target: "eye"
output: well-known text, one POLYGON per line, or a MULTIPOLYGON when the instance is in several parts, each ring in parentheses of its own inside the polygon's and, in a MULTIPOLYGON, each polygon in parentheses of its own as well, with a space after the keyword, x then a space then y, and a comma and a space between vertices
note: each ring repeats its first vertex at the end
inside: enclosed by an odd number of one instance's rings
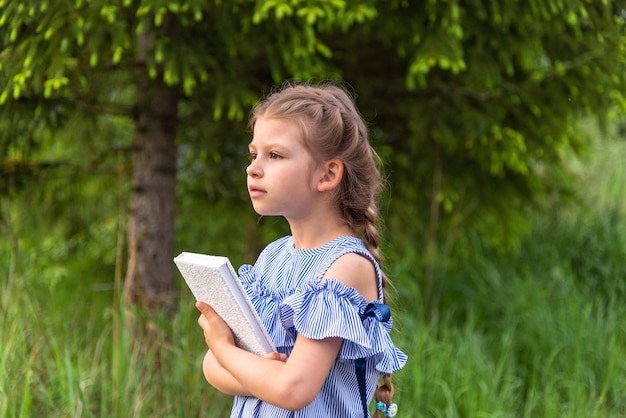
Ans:
POLYGON ((254 161, 257 157, 257 153, 253 152, 249 152, 248 154, 248 158, 250 161, 254 161))
POLYGON ((274 152, 270 152, 269 154, 269 158, 272 159, 281 159, 284 158, 280 155, 274 152))

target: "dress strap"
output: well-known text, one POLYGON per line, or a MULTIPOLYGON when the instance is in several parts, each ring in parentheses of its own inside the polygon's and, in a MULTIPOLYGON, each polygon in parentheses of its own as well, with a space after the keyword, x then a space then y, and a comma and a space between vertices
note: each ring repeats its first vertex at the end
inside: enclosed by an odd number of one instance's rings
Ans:
MULTIPOLYGON (((355 359, 355 373, 356 373, 363 410, 364 418, 368 418, 369 416, 367 403, 366 384, 366 357, 355 359)), ((386 322, 390 320, 391 314, 389 306, 383 303, 371 302, 366 307, 364 311, 360 316, 363 321, 368 317, 374 318, 380 322, 386 322)))

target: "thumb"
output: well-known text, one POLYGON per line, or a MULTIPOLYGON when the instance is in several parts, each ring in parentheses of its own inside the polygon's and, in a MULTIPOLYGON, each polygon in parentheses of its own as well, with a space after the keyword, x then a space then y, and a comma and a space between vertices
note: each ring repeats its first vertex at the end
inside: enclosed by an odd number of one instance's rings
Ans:
POLYGON ((197 301, 195 305, 195 306, 201 313, 206 314, 210 313, 212 310, 212 308, 206 302, 198 301, 197 301))

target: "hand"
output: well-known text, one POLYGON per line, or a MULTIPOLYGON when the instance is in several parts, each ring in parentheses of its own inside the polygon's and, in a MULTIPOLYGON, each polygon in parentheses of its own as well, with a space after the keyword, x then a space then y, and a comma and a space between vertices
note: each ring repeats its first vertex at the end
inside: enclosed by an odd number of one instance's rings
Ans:
POLYGON ((232 331, 221 317, 215 312, 211 306, 203 302, 197 302, 195 306, 201 313, 198 319, 199 326, 203 329, 205 341, 208 347, 213 350, 222 344, 227 344, 234 345, 234 337, 232 331))
MULTIPOLYGON (((222 343, 234 345, 234 337, 232 331, 219 315, 215 312, 211 306, 203 302, 197 302, 195 306, 201 313, 198 319, 198 323, 203 330, 206 344, 211 350, 215 351, 215 346, 222 343)), ((286 362, 288 357, 286 354, 277 352, 271 352, 262 357, 266 358, 264 359, 286 362)))

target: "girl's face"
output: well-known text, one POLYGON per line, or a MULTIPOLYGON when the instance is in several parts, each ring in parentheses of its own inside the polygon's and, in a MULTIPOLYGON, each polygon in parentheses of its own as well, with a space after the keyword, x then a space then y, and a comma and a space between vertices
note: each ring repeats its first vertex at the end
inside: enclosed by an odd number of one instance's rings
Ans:
POLYGON ((320 175, 320 169, 304 145, 300 127, 294 122, 287 119, 259 118, 255 123, 252 142, 249 144, 250 164, 247 168, 247 185, 254 209, 259 215, 280 215, 290 219, 297 219, 305 217, 314 207, 319 194, 316 188, 317 180, 320 175))

